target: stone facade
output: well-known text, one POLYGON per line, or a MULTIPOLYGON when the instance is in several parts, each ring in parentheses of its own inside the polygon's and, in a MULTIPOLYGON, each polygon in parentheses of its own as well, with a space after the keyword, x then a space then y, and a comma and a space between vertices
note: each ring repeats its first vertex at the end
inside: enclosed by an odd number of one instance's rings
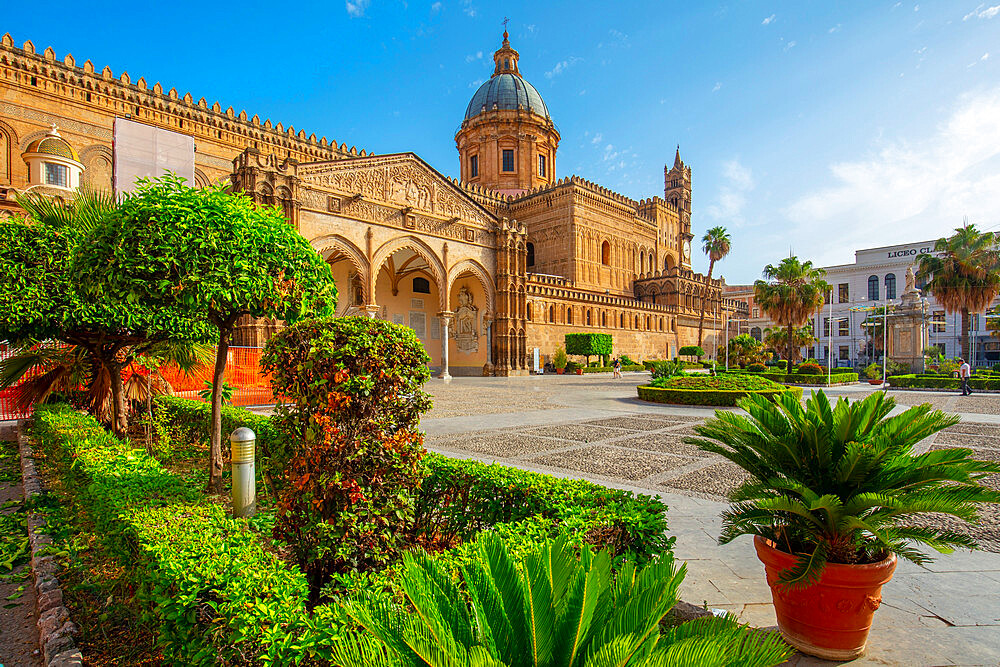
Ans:
MULTIPOLYGON (((99 74, 88 60, 81 68, 70 55, 58 62, 51 47, 39 56, 30 42, 18 49, 6 35, 0 47, 0 211, 16 211, 8 192, 32 187, 21 152, 55 125, 81 158, 84 186, 111 189, 113 119, 120 116, 195 137, 195 186, 225 181, 262 204, 276 205, 330 265, 340 291, 339 314, 365 314, 413 327, 441 373, 517 375, 529 372, 535 347, 544 362, 571 332, 592 330, 612 333, 616 351, 638 359, 666 358, 683 345, 696 343, 699 308, 706 302, 706 340, 717 335, 735 304, 722 296, 722 283, 691 271, 691 170, 676 152, 673 165, 664 168, 664 195, 637 201, 579 177, 555 178, 559 134, 536 90, 521 78, 517 56, 506 37, 495 55, 497 85, 478 92, 456 137, 462 179, 448 179, 412 153, 373 155, 261 119, 155 86, 123 73, 116 79, 107 67, 99 74), (476 176, 469 171, 471 156, 479 155, 476 176), (495 94, 502 79, 512 97, 495 94)), ((235 343, 258 346, 282 326, 279 321, 241 321, 235 343)))

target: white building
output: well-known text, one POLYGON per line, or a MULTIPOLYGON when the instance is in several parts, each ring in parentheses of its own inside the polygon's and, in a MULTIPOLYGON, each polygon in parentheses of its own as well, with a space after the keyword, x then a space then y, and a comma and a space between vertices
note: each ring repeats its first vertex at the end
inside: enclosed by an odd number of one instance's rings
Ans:
MULTIPOLYGON (((916 273, 919 255, 933 252, 934 241, 921 242, 858 250, 853 264, 824 267, 827 282, 832 286, 833 305, 827 305, 813 317, 813 331, 819 342, 805 355, 825 362, 831 349, 834 363, 841 366, 862 366, 881 356, 881 342, 873 349, 863 324, 867 314, 858 309, 897 303, 905 287, 905 271, 911 265, 916 273)), ((947 314, 931 295, 925 293, 929 344, 938 346, 948 358, 961 355, 961 314, 947 314)), ((971 363, 975 366, 989 366, 1000 361, 1000 341, 991 339, 983 313, 971 317, 972 344, 970 349, 971 363)))

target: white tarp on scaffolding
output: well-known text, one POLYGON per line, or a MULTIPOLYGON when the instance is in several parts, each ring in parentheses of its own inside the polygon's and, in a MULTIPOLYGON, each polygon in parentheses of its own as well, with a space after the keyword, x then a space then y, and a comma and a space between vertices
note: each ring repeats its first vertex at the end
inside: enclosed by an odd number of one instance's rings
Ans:
POLYGON ((133 191, 137 179, 145 177, 158 177, 169 171, 173 172, 186 179, 188 185, 194 185, 194 139, 190 136, 121 118, 116 118, 114 124, 114 188, 116 193, 133 191))

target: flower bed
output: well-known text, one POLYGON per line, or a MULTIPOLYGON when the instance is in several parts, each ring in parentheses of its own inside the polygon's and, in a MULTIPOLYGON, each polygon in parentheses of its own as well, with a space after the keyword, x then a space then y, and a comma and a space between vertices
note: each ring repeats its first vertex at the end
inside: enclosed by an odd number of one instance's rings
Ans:
MULTIPOLYGON (((308 611, 308 584, 302 572, 277 557, 269 534, 275 516, 264 513, 248 521, 229 518, 223 507, 162 467, 155 459, 106 433, 94 419, 62 405, 39 407, 32 431, 39 444, 65 463, 65 474, 74 476, 83 503, 89 508, 118 558, 128 567, 139 597, 159 624, 158 644, 168 663, 179 664, 257 663, 288 664, 304 659, 327 665, 331 646, 343 628, 335 607, 323 603, 308 611)), ((447 567, 456 567, 474 556, 485 527, 502 535, 517 550, 527 550, 538 540, 568 528, 572 541, 609 547, 617 555, 628 554, 640 563, 671 548, 673 540, 665 537, 665 506, 659 500, 576 480, 569 480, 432 454, 423 458, 429 472, 419 493, 414 533, 417 544, 443 543, 446 547, 435 556, 447 567)), ((356 576, 354 588, 389 596, 382 585, 392 585, 390 570, 371 587, 369 578, 356 576)), ((235 409, 230 416, 253 422, 266 433, 260 417, 235 409)), ((177 414, 198 415, 178 402, 166 402, 177 414)), ((277 473, 265 457, 258 461, 260 468, 277 473)))
MULTIPOLYGON (((790 374, 767 372, 758 372, 739 369, 735 370, 730 369, 729 374, 750 374, 768 379, 781 384, 804 385, 817 385, 826 386, 828 382, 825 371, 820 375, 794 373, 790 374)), ((847 369, 840 371, 834 369, 831 375, 831 385, 859 382, 859 375, 847 369)))
POLYGON ((737 403, 739 399, 752 393, 772 398, 789 390, 801 398, 803 392, 801 388, 788 388, 759 375, 735 374, 717 376, 674 377, 658 382, 658 386, 648 385, 636 387, 640 399, 654 402, 691 405, 733 406, 737 403))
MULTIPOLYGON (((609 373, 613 372, 614 368, 609 366, 608 367, 594 366, 592 367, 582 368, 583 373, 609 373)), ((627 366, 622 366, 622 371, 643 371, 647 369, 641 365, 629 365, 627 366)))

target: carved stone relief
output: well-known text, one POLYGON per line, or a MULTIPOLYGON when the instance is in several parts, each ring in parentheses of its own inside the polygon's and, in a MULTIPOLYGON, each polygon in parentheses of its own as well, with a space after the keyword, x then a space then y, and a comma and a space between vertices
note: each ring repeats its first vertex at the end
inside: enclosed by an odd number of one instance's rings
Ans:
POLYGON ((468 354, 473 354, 479 351, 479 314, 478 309, 474 304, 473 296, 467 287, 463 285, 458 293, 459 306, 455 312, 455 324, 452 336, 456 341, 459 351, 468 354))

